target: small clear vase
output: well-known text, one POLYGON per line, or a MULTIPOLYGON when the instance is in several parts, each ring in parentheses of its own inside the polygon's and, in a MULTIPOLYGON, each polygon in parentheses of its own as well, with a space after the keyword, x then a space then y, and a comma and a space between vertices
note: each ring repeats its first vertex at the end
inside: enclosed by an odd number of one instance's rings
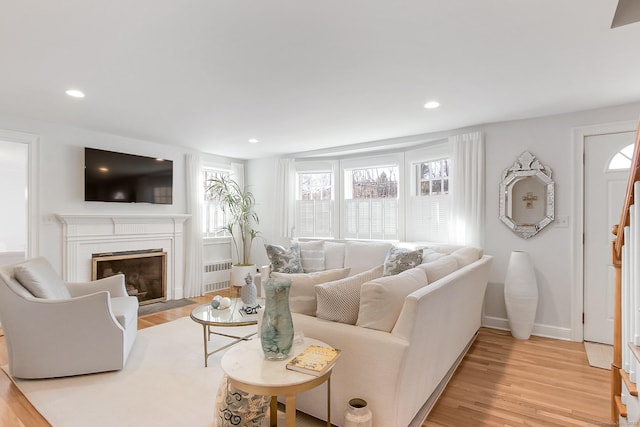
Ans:
POLYGON ((289 293, 291 285, 291 280, 282 278, 269 278, 264 285, 266 295, 265 306, 260 328, 262 349, 267 360, 281 360, 287 358, 292 348, 294 332, 293 323, 289 305, 289 293))

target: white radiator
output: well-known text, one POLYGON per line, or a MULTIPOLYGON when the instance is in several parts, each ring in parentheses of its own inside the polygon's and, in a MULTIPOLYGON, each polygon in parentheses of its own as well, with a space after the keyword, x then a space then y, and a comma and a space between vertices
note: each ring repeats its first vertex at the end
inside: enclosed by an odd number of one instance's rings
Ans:
POLYGON ((219 261, 215 261, 205 264, 204 269, 204 287, 205 293, 209 293, 228 288, 231 286, 231 272, 232 260, 221 260, 219 261))

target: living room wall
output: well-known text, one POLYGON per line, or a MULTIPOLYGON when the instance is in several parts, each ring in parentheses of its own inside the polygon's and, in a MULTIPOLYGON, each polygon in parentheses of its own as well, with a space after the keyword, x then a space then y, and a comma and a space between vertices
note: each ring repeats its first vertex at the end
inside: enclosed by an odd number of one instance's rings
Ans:
MULTIPOLYGON (((58 271, 62 271, 62 226, 56 218, 54 214, 98 214, 109 213, 182 214, 186 212, 185 184, 185 155, 194 151, 185 148, 159 143, 38 121, 12 117, 0 116, 0 129, 34 134, 39 136, 39 159, 38 196, 39 216, 38 225, 39 243, 38 254, 47 257, 58 271), (84 146, 147 156, 165 158, 173 161, 173 205, 156 205, 148 204, 89 202, 84 201, 84 146)), ((220 156, 204 154, 207 161, 228 165, 232 160, 220 156)))
MULTIPOLYGON (((572 205, 575 194, 573 189, 574 177, 573 162, 575 156, 573 134, 574 128, 625 121, 638 121, 640 117, 640 102, 625 105, 560 115, 490 124, 446 132, 450 135, 479 130, 484 132, 486 148, 486 197, 485 252, 495 257, 485 301, 484 325, 500 328, 508 328, 503 292, 505 275, 510 253, 515 250, 529 251, 535 266, 539 290, 539 301, 533 334, 572 340, 571 306, 574 281, 572 253, 574 246, 571 232, 576 213, 572 205), (512 233, 498 218, 498 188, 503 170, 511 166, 518 156, 526 150, 537 156, 542 163, 552 169, 556 187, 556 216, 568 216, 570 225, 563 227, 553 223, 532 238, 525 240, 512 233)), ((273 180, 264 178, 274 176, 277 158, 247 161, 247 181, 257 196, 263 238, 267 241, 278 240, 274 234, 274 221, 271 196, 275 193, 273 180)), ((257 245, 255 259, 259 262, 267 262, 263 249, 257 245)), ((424 141, 440 137, 442 133, 424 135, 424 141)))

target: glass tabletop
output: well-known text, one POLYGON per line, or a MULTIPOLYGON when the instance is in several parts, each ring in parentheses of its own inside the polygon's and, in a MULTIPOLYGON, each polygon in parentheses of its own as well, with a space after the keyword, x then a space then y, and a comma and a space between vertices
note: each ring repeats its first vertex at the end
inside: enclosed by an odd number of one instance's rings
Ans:
MULTIPOLYGON (((214 309, 210 303, 200 305, 193 309, 190 317, 196 322, 208 325, 223 326, 234 326, 251 325, 257 323, 257 314, 247 314, 240 310, 245 306, 240 298, 232 298, 230 307, 223 309, 214 309)), ((265 303, 264 299, 258 297, 258 304, 263 307, 265 303)))

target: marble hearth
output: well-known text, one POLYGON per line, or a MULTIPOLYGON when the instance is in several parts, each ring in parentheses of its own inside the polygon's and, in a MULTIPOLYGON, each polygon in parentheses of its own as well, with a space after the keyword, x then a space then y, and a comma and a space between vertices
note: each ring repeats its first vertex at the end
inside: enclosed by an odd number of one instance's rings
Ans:
POLYGON ((184 223, 191 215, 179 214, 57 214, 56 216, 63 226, 63 276, 66 281, 91 281, 92 263, 92 254, 100 253, 160 249, 167 253, 166 272, 166 299, 179 299, 183 297, 184 268, 184 242, 183 233, 184 223))

